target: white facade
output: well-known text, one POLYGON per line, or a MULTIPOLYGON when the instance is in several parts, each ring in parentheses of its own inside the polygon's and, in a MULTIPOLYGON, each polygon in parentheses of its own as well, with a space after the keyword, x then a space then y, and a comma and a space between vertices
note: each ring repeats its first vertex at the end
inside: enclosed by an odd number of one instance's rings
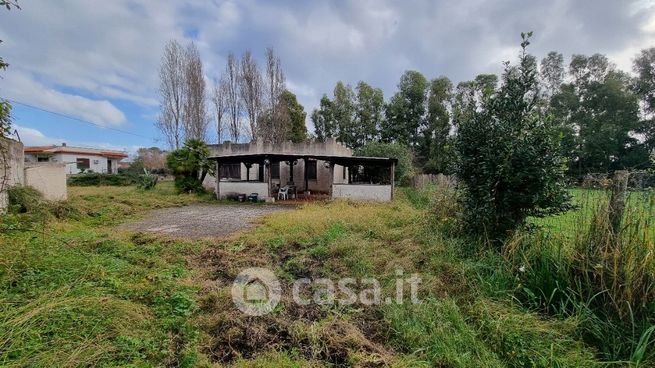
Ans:
POLYGON ((114 174, 118 173, 118 164, 121 160, 116 158, 112 158, 94 154, 58 153, 48 155, 31 153, 25 153, 25 162, 54 162, 66 164, 65 173, 71 175, 82 173, 82 171, 106 174, 114 174), (87 162, 89 167, 86 168, 87 162))

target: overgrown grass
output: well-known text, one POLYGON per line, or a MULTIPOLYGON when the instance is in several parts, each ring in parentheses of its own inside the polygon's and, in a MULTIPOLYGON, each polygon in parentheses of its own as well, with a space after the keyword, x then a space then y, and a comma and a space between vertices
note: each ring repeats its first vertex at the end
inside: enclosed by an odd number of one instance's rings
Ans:
MULTIPOLYGON (((5 231, 0 236, 0 366, 220 366, 253 367, 385 366, 398 367, 569 367, 602 365, 600 350, 581 333, 588 322, 579 314, 552 314, 517 297, 526 284, 518 262, 454 236, 452 219, 458 215, 453 192, 431 187, 419 193, 403 188, 393 203, 383 204, 342 201, 307 204, 293 211, 276 213, 263 219, 260 226, 248 232, 201 243, 116 232, 115 224, 139 217, 148 209, 205 201, 211 198, 175 194, 171 183, 163 183, 151 191, 140 191, 132 187, 75 187, 67 204, 80 212, 77 218, 50 219, 45 228, 29 232, 5 231), (374 305, 301 306, 291 302, 289 286, 296 278, 374 277, 380 281, 384 295, 395 295, 395 280, 400 270, 405 277, 417 272, 422 279, 419 289, 420 305, 411 303, 374 305), (286 294, 274 312, 264 317, 248 317, 235 309, 230 296, 231 282, 242 269, 254 266, 271 268, 280 279, 286 294)), ((652 363, 647 343, 642 362, 652 363)))

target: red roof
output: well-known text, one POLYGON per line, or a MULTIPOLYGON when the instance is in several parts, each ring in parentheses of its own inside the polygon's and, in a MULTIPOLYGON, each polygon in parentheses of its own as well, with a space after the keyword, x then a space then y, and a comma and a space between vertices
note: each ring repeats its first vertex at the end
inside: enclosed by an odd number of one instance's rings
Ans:
POLYGON ((129 157, 127 153, 123 151, 88 148, 79 147, 59 146, 53 145, 51 146, 28 146, 24 147, 24 153, 43 154, 56 154, 61 153, 95 155, 110 158, 116 158, 120 159, 129 157))

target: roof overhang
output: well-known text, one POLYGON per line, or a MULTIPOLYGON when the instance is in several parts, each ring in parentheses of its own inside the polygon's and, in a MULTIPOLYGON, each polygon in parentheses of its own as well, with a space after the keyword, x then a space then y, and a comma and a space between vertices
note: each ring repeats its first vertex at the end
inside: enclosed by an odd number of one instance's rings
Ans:
POLYGON ((214 156, 208 158, 219 163, 260 163, 267 159, 272 162, 289 161, 300 159, 312 159, 330 162, 336 164, 344 166, 355 165, 372 165, 387 166, 393 164, 397 164, 397 159, 393 158, 374 157, 348 156, 328 155, 304 153, 293 154, 283 153, 258 153, 254 154, 241 154, 214 156))

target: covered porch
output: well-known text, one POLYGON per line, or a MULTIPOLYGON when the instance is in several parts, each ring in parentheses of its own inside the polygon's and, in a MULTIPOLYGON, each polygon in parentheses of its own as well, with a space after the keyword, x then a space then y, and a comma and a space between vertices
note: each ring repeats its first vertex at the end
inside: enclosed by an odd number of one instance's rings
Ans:
POLYGON ((342 156, 332 155, 277 153, 255 153, 214 156, 209 158, 215 161, 216 171, 215 193, 219 199, 241 194, 250 195, 257 192, 258 197, 266 199, 277 198, 280 190, 289 192, 285 199, 295 200, 346 198, 356 200, 389 201, 393 199, 395 166, 398 160, 391 158, 342 156))

